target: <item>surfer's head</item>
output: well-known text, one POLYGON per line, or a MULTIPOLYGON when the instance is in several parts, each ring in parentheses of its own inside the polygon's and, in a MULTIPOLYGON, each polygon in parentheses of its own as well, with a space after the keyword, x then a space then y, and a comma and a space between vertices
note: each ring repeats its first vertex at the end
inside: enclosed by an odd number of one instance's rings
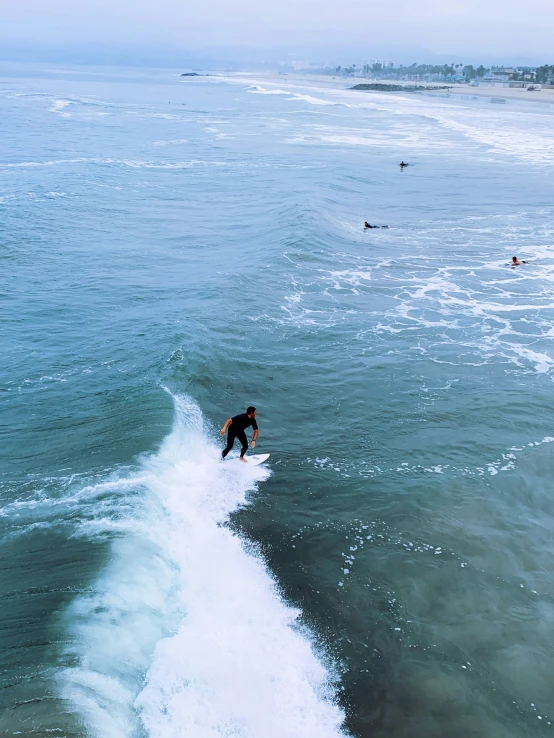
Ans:
POLYGON ((518 260, 516 256, 513 256, 512 258, 512 262, 515 263, 517 263, 518 260))
POLYGON ((249 406, 246 411, 246 414, 250 417, 254 417, 256 414, 256 408, 252 406, 249 406))

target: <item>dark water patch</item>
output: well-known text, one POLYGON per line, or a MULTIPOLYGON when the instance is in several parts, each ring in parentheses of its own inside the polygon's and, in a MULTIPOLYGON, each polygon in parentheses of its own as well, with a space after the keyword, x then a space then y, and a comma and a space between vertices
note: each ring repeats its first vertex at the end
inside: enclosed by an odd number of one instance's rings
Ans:
POLYGON ((3 563, 0 569, 0 589, 2 593, 2 621, 0 625, 0 662, 2 675, 0 681, 0 732, 4 735, 22 734, 37 736, 55 735, 82 736, 84 732, 74 714, 60 698, 55 676, 57 667, 65 662, 64 651, 67 635, 60 626, 59 615, 79 593, 84 591, 92 583, 98 569, 105 563, 108 553, 105 546, 83 541, 77 545, 55 529, 37 530, 16 538, 4 536, 1 547, 3 563))

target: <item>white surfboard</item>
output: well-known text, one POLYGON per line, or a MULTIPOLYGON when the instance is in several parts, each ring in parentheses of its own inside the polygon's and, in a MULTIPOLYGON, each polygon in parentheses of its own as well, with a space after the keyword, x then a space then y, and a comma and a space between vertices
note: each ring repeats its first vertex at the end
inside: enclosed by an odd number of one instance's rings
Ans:
MULTIPOLYGON (((244 457, 248 459, 248 466, 254 466, 266 462, 270 455, 271 454, 267 453, 265 454, 260 454, 248 456, 244 457)), ((244 462, 240 461, 240 457, 236 457, 230 460, 226 463, 240 464, 242 466, 246 466, 244 462)))

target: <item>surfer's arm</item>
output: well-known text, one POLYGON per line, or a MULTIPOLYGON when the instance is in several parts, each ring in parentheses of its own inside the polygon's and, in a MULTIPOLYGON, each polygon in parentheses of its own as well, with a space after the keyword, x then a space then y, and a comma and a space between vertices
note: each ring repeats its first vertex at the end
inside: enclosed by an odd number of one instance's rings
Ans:
POLYGON ((226 432, 228 428, 232 423, 232 419, 228 419, 223 427, 220 432, 220 433, 221 436, 225 435, 226 432))
POLYGON ((257 443, 256 442, 258 435, 258 429, 255 429, 253 433, 252 441, 251 442, 251 446, 253 446, 257 443))

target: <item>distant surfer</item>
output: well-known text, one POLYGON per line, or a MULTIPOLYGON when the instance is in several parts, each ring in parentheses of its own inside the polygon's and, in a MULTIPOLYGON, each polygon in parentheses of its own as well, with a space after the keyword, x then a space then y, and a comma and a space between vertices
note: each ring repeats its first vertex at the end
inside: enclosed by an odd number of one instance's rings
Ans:
POLYGON ((511 265, 514 266, 520 265, 522 264, 526 264, 527 262, 523 260, 519 260, 516 256, 513 256, 512 259, 511 265))
POLYGON ((223 437, 228 430, 227 445, 222 454, 222 459, 224 459, 232 449, 234 445, 235 439, 238 439, 242 446, 240 457, 241 461, 248 463, 244 456, 248 448, 248 443, 245 432, 246 428, 252 426, 253 430, 253 435, 251 443, 252 449, 256 444, 256 440, 258 436, 258 427, 255 419, 256 413, 256 408, 250 405, 245 412, 227 420, 219 434, 223 437))
POLYGON ((376 225, 372 225, 365 221, 364 224, 364 229, 384 228, 389 228, 389 226, 387 225, 382 226, 376 225))
POLYGON ((410 163, 406 163, 402 161, 399 166, 400 166, 401 170, 402 169, 408 166, 409 164, 410 163))

